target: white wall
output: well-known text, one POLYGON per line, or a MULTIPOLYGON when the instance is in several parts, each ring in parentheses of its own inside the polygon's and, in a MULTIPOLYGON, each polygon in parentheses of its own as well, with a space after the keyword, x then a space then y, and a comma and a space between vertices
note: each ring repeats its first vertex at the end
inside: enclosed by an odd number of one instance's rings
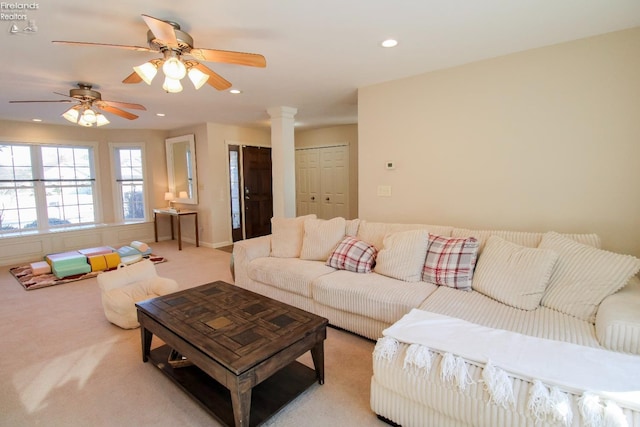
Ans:
POLYGON ((364 88, 359 91, 359 217, 370 220, 443 224, 482 229, 506 229, 535 231, 596 232, 601 236, 604 248, 640 256, 640 86, 640 28, 629 30, 523 52, 364 88), (377 197, 378 185, 391 185, 392 197, 377 197), (394 161, 397 169, 388 171, 383 167, 386 161, 394 161))

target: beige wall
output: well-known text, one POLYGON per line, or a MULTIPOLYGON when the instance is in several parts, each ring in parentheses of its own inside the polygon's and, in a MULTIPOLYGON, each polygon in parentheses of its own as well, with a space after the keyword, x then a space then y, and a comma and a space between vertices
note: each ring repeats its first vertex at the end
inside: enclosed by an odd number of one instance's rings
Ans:
POLYGON ((296 148, 307 148, 327 146, 346 143, 349 147, 349 218, 358 218, 358 125, 345 125, 309 130, 295 132, 295 144, 296 148))
MULTIPOLYGON (((194 134, 196 143, 196 158, 198 189, 198 205, 175 205, 190 209, 197 209, 201 244, 214 247, 218 247, 231 244, 230 196, 227 143, 270 146, 270 129, 257 129, 211 123, 207 123, 171 131, 168 136, 173 137, 188 134, 194 134)), ((193 239, 193 230, 189 224, 183 228, 186 239, 193 239)))
POLYGON ((604 248, 640 256, 640 170, 637 166, 640 152, 640 28, 628 30, 515 54, 364 88, 359 91, 359 210, 361 218, 384 221, 430 223, 489 229, 493 228, 536 231, 595 232, 601 236, 604 248), (378 185, 391 185, 392 197, 377 197, 378 185), (387 160, 396 163, 396 170, 385 170, 387 160))

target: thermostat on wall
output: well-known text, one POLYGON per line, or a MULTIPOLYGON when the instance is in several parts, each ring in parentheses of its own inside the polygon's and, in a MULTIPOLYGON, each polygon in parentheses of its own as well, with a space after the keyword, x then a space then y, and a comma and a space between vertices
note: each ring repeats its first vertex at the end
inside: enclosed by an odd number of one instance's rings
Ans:
POLYGON ((385 163, 385 167, 387 170, 391 170, 395 169, 395 164, 393 162, 389 161, 385 163))

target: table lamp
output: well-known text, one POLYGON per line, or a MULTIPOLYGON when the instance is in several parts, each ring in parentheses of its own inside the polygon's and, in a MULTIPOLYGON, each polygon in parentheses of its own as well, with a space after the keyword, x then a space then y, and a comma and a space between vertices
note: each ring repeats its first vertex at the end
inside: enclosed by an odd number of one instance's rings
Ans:
POLYGON ((184 199, 188 198, 188 195, 186 191, 180 191, 179 194, 179 198, 184 199))
POLYGON ((172 205, 171 204, 174 198, 175 198, 174 193, 170 192, 165 192, 164 196, 164 200, 167 201, 168 201, 169 204, 168 209, 172 209, 172 205))

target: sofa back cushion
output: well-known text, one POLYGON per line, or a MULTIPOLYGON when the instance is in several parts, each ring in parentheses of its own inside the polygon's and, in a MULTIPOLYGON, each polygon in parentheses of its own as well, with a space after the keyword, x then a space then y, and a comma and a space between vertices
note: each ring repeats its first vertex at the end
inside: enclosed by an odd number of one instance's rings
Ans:
POLYGON ((383 248, 379 251, 374 272, 407 282, 417 282, 421 280, 423 267, 429 240, 429 232, 426 230, 409 230, 388 234, 383 241, 383 248))
POLYGON ((551 250, 526 247, 508 241, 496 236, 491 236, 487 241, 483 253, 479 258, 472 285, 473 289, 507 305, 524 310, 533 310, 539 307, 543 294, 549 283, 553 270, 558 259, 558 254, 551 250))
POLYGON ((373 245, 379 250, 381 250, 383 246, 383 239, 389 234, 402 231, 415 230, 426 230, 431 233, 442 236, 451 236, 451 232, 454 228, 450 226, 429 225, 423 224, 408 224, 372 222, 364 220, 360 220, 360 222, 357 233, 357 237, 361 240, 373 245))
POLYGON ((476 239, 472 237, 468 238, 451 238, 430 234, 428 247, 422 273, 422 281, 463 290, 471 290, 473 274, 476 263, 478 248, 478 243, 476 239))
POLYGON ((304 222, 304 232, 301 251, 300 252, 300 258, 307 260, 317 260, 326 261, 332 252, 342 240, 345 236, 346 220, 340 216, 329 220, 319 219, 306 219, 304 222))
MULTIPOLYGON (((540 232, 513 231, 507 230, 476 230, 461 228, 453 228, 451 237, 475 237, 479 243, 479 249, 478 254, 481 254, 489 237, 493 236, 497 236, 507 241, 526 247, 538 247, 544 234, 540 232)), ((563 236, 568 237, 575 241, 595 247, 600 249, 600 237, 596 234, 563 234, 563 236)))
POLYGON ((316 219, 316 214, 314 214, 292 218, 279 218, 275 217, 271 219, 272 228, 271 245, 271 256, 285 258, 295 258, 300 256, 304 233, 304 223, 306 219, 316 219))
POLYGON ((554 232, 550 232, 545 234, 539 247, 555 251, 560 255, 549 285, 541 301, 542 305, 593 323, 599 305, 603 299, 622 288, 640 269, 640 260, 632 256, 615 253, 599 249, 583 244, 554 232))

